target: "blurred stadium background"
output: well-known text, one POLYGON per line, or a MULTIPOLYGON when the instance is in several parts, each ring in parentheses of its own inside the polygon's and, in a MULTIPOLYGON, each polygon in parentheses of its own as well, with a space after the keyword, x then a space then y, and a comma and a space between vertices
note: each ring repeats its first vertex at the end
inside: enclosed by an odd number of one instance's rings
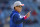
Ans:
POLYGON ((24 4, 25 4, 23 7, 23 9, 21 13, 20 12, 21 16, 24 16, 27 12, 31 11, 30 16, 27 20, 25 20, 24 24, 23 22, 23 27, 40 27, 40 0, 0 0, 0 27, 10 27, 10 15, 13 10, 13 7, 11 7, 15 1, 20 1, 24 4))

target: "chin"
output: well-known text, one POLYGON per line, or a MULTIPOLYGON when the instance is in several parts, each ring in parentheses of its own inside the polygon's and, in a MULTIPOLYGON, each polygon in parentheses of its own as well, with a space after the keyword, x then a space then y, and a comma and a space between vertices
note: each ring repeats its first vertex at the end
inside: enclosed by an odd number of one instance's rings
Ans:
POLYGON ((21 11, 22 10, 18 11, 21 12, 21 11))
POLYGON ((19 13, 21 12, 20 10, 19 13))

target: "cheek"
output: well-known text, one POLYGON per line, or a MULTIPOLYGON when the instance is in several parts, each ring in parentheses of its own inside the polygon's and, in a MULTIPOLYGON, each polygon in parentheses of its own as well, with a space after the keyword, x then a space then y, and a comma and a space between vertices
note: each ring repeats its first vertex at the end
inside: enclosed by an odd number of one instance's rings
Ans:
POLYGON ((22 8, 19 8, 19 10, 22 10, 22 8))
POLYGON ((17 8, 19 12, 20 10, 21 12, 22 8, 17 8))
POLYGON ((18 9, 18 11, 21 11, 21 9, 18 9))

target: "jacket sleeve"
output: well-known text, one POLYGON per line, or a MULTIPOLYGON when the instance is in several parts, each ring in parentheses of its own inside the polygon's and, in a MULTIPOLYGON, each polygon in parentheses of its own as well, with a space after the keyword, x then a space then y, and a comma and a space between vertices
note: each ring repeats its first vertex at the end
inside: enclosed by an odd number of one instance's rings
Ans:
POLYGON ((19 18, 21 17, 17 14, 16 13, 13 17, 13 22, 17 24, 19 24, 23 22, 24 20, 24 16, 23 18, 19 18))

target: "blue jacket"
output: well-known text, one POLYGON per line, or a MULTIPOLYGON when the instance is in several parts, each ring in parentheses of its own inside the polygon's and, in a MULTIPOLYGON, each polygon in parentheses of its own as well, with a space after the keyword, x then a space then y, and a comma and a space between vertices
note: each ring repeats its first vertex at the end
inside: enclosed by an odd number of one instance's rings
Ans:
POLYGON ((23 27, 23 24, 24 18, 20 18, 20 16, 18 12, 14 10, 11 14, 10 17, 10 27, 23 27))

